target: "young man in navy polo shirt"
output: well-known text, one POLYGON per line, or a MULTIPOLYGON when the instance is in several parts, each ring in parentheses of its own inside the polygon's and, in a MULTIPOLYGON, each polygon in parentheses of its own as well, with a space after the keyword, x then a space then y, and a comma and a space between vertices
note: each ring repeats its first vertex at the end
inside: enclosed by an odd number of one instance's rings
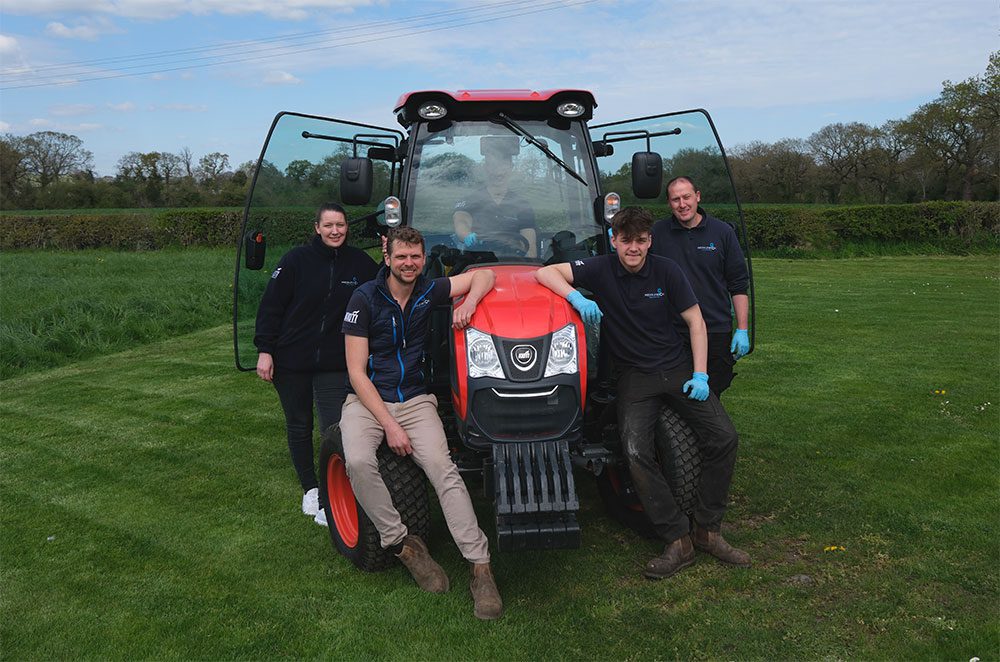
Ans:
MULTIPOLYGON (((688 278, 697 297, 708 332, 708 371, 712 392, 720 396, 732 383, 734 361, 749 352, 750 346, 748 333, 749 299, 747 292, 749 280, 745 259, 734 230, 726 223, 705 213, 699 205, 701 200, 700 191, 690 178, 683 176, 670 180, 666 186, 667 198, 673 213, 671 217, 659 221, 653 226, 650 253, 670 258, 679 264, 688 278), (733 313, 736 317, 736 331, 732 329, 733 313)), ((683 336, 687 334, 686 324, 675 316, 674 325, 683 336)))
POLYGON ((585 321, 596 322, 603 317, 602 338, 621 372, 618 382, 618 420, 622 443, 637 494, 657 534, 667 543, 663 553, 646 564, 643 575, 654 580, 665 578, 694 563, 695 549, 711 554, 725 563, 748 567, 750 555, 729 545, 719 533, 726 507, 739 437, 716 395, 710 393, 707 365, 707 332, 697 300, 684 273, 673 260, 649 254, 653 218, 644 210, 633 206, 616 213, 612 220, 614 255, 605 255, 544 267, 536 273, 537 281, 565 298, 578 310, 585 321), (655 456, 654 424, 664 403, 669 404, 696 432, 703 462, 692 533, 687 516, 677 505, 655 456), (690 338, 690 350, 670 321, 676 314, 685 322, 690 338), (584 297, 573 285, 591 290, 597 303, 584 297))
POLYGON ((391 229, 385 245, 385 264, 374 280, 358 287, 349 302, 343 325, 350 392, 346 399, 340 421, 346 469, 358 501, 379 532, 382 547, 391 550, 408 569, 421 589, 439 594, 448 591, 450 581, 442 568, 432 559, 423 540, 407 531, 379 472, 376 452, 383 440, 396 455, 410 455, 427 476, 437 494, 449 531, 472 570, 471 589, 477 618, 499 619, 503 605, 492 574, 487 537, 479 527, 468 491, 450 455, 435 396, 427 392, 422 369, 426 335, 433 307, 456 297, 466 297, 453 311, 453 326, 460 329, 468 325, 480 300, 492 289, 496 274, 483 268, 448 278, 427 279, 423 275, 425 256, 423 236, 411 227, 391 229))

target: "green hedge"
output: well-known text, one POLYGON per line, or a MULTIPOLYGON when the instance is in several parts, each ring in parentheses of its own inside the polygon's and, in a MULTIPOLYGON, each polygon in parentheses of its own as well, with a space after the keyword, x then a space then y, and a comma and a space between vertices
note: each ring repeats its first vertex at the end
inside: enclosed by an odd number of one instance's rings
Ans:
MULTIPOLYGON (((952 248, 988 245, 996 246, 1000 240, 1000 202, 931 202, 906 205, 828 206, 792 205, 751 205, 743 208, 752 249, 792 249, 803 252, 836 250, 846 244, 861 242, 915 243, 952 248)), ((172 246, 235 246, 242 220, 242 210, 230 209, 169 209, 146 213, 137 212, 49 215, 16 214, 0 216, 0 249, 32 249, 43 248, 76 249, 103 247, 125 250, 146 250, 172 246)), ((308 208, 254 209, 249 229, 264 231, 272 245, 295 244, 309 237, 314 212, 308 208)), ((730 222, 736 221, 735 205, 705 205, 708 212, 730 222)), ((647 206, 658 218, 670 213, 665 204, 647 206)), ((369 212, 370 208, 350 211, 352 219, 369 212)), ((365 244, 360 232, 354 238, 365 244)))

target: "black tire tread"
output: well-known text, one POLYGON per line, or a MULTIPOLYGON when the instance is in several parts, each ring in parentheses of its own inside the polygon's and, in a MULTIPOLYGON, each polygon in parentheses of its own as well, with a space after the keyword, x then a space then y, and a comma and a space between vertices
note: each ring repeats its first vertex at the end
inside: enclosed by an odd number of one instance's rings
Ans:
MULTIPOLYGON (((411 458, 395 455, 384 442, 376 452, 380 472, 389 491, 393 502, 409 532, 427 540, 430 527, 430 507, 426 476, 411 458)), ((398 562, 393 554, 381 547, 380 537, 374 524, 355 499, 355 503, 358 513, 358 543, 352 548, 346 545, 337 531, 329 506, 325 504, 327 464, 333 454, 343 455, 339 427, 332 426, 323 434, 323 446, 321 451, 320 490, 327 513, 331 541, 335 549, 363 571, 372 572, 383 570, 398 562)))

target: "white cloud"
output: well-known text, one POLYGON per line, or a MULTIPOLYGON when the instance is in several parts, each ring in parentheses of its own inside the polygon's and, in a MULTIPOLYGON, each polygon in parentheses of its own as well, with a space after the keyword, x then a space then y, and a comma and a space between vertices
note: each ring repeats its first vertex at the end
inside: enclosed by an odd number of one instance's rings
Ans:
POLYGON ((145 0, 141 1, 119 0, 4 0, 4 11, 11 14, 22 15, 45 16, 56 14, 106 15, 133 19, 156 20, 170 19, 185 14, 200 16, 215 14, 231 15, 246 14, 262 14, 273 18, 291 20, 301 20, 313 13, 333 11, 350 11, 375 4, 375 0, 244 0, 237 3, 230 0, 145 0))
POLYGON ((7 132, 11 130, 11 125, 8 123, 4 121, 0 120, 0 131, 7 132))
POLYGON ((5 56, 17 53, 19 50, 19 45, 17 39, 13 37, 1 34, 0 35, 0 54, 5 56))
POLYGON ((42 127, 51 126, 52 122, 50 120, 43 118, 31 118, 28 123, 34 127, 42 127))
POLYGON ((66 104, 62 105, 57 105, 50 108, 50 114, 57 116, 76 116, 90 113, 94 110, 94 106, 89 104, 66 104))
POLYGON ((284 71, 270 71, 263 76, 262 83, 270 85, 279 85, 298 84, 302 83, 302 80, 289 73, 284 71))
POLYGON ((69 39, 79 39, 89 41, 93 41, 103 34, 112 34, 123 32, 108 19, 103 17, 84 18, 74 21, 74 26, 69 26, 61 22, 55 21, 48 23, 44 32, 50 36, 69 39))
POLYGON ((134 111, 136 107, 133 102, 127 101, 129 102, 125 102, 117 104, 108 103, 107 106, 109 109, 120 112, 129 112, 134 111))
MULTIPOLYGON (((172 103, 170 104, 165 104, 159 107, 158 109, 179 112, 205 112, 209 109, 203 105, 199 106, 191 104, 172 103)), ((154 106, 151 110, 157 110, 154 106)))

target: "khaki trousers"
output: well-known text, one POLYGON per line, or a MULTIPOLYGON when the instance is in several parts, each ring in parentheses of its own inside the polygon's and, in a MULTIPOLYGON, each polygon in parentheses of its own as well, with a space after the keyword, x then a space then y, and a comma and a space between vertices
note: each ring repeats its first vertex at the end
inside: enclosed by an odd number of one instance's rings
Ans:
MULTIPOLYGON (((427 476, 436 493, 451 534, 464 558, 473 563, 489 563, 488 539, 479 526, 467 488, 450 456, 442 423, 438 415, 436 396, 427 394, 399 403, 385 403, 389 412, 409 436, 413 450, 412 458, 427 476)), ((383 442, 385 430, 355 394, 349 394, 345 401, 340 422, 346 467, 356 498, 379 532, 382 547, 387 548, 402 541, 407 534, 407 530, 391 500, 390 494, 379 472, 376 451, 383 442)))

